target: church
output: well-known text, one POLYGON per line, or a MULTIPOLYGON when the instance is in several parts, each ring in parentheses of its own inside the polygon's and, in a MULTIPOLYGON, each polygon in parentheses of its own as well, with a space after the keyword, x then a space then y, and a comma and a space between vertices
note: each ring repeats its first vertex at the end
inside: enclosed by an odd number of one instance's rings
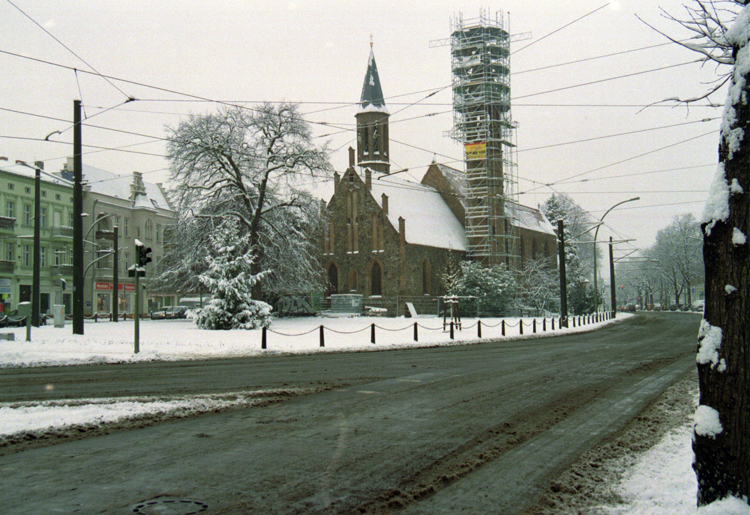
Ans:
MULTIPOLYGON (((442 279, 447 270, 472 257, 470 242, 466 229, 466 173, 433 161, 420 182, 408 180, 390 171, 389 112, 385 102, 372 47, 356 119, 356 150, 349 147, 349 164, 343 175, 334 173, 334 192, 326 207, 329 223, 324 237, 322 262, 328 279, 327 296, 334 294, 361 294, 366 307, 385 308, 390 317, 404 314, 406 302, 411 302, 420 314, 437 313, 437 298, 446 294, 442 279)), ((525 259, 547 258, 554 267, 556 260, 556 236, 551 224, 539 210, 511 202, 505 202, 508 219, 519 235, 519 244, 512 257, 505 256, 505 264, 512 269, 519 269, 525 259)))

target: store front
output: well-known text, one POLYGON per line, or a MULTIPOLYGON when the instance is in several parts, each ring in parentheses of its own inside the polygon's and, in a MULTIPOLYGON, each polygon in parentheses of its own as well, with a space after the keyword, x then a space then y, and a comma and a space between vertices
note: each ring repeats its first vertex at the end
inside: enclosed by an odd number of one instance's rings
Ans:
MULTIPOLYGON (((95 311, 99 314, 108 314, 112 312, 113 294, 113 283, 109 282, 96 282, 94 295, 95 311)), ((133 299, 135 291, 135 285, 130 283, 119 283, 117 299, 118 305, 118 314, 128 313, 132 313, 133 299)))

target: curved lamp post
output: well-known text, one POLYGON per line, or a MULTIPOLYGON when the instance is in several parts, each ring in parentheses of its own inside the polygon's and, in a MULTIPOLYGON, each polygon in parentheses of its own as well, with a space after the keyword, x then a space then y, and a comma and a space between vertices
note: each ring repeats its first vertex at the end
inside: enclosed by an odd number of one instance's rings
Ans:
MULTIPOLYGON (((597 296, 598 292, 597 287, 597 256, 596 254, 598 231, 601 225, 601 224, 596 227, 596 230, 594 236, 594 265, 593 272, 594 300, 594 312, 598 312, 598 304, 597 296)), ((607 214, 615 208, 625 203, 640 200, 640 197, 635 197, 618 203, 609 208, 599 220, 602 223, 607 214)), ((612 305, 612 310, 615 311, 616 307, 612 305)))

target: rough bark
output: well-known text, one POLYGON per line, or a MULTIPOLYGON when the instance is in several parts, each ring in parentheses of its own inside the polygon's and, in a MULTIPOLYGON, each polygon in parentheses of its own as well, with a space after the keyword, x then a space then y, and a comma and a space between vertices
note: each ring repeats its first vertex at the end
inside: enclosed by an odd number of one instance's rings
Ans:
MULTIPOLYGON (((699 359, 700 404, 715 409, 718 413, 722 431, 714 436, 696 433, 693 445, 695 456, 694 466, 699 484, 698 505, 705 505, 730 495, 750 500, 750 325, 747 318, 750 313, 750 254, 747 243, 738 234, 738 229, 742 235, 750 234, 750 118, 750 110, 747 104, 748 88, 745 75, 736 70, 732 82, 740 91, 731 92, 726 111, 719 153, 720 164, 717 179, 727 181, 723 184, 728 198, 728 212, 721 216, 708 217, 704 226, 704 253, 706 300, 704 322, 721 329, 722 339, 714 360, 699 359)), ((703 343, 699 337, 699 350, 703 343)))

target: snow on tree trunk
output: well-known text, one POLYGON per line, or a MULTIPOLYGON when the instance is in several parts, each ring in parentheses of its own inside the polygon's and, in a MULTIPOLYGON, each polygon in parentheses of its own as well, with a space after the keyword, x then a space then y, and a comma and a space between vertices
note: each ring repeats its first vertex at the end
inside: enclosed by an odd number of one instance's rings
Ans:
POLYGON ((706 303, 704 318, 698 338, 698 365, 700 389, 700 405, 696 413, 696 423, 693 447, 695 454, 694 468, 698 479, 698 505, 705 505, 728 496, 750 500, 750 322, 750 254, 745 236, 750 232, 750 140, 745 140, 750 124, 750 109, 748 105, 748 76, 750 72, 750 10, 745 6, 727 35, 727 40, 734 48, 735 61, 731 85, 725 106, 719 151, 720 161, 703 218, 706 303))

